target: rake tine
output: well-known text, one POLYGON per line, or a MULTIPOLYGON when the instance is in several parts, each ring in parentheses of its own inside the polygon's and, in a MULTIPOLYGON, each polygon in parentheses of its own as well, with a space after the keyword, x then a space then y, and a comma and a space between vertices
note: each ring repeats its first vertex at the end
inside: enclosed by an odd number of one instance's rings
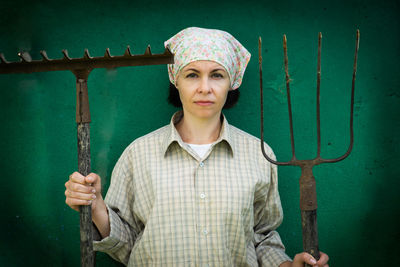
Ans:
POLYGON ((163 54, 166 55, 172 55, 171 51, 167 48, 166 47, 163 54))
POLYGON ((5 64, 9 63, 5 58, 3 53, 0 53, 0 59, 1 63, 5 63, 5 64))
POLYGON ((27 52, 19 52, 18 55, 24 63, 25 62, 31 62, 32 60, 32 59, 29 53, 27 52))
POLYGON ((287 39, 285 34, 283 37, 284 61, 286 78, 287 97, 288 101, 288 111, 289 115, 290 131, 291 144, 292 152, 292 160, 296 160, 295 153, 294 137, 293 130, 292 110, 291 107, 290 87, 289 85, 290 81, 290 79, 288 69, 288 65, 287 46, 287 39))
POLYGON ((357 62, 359 45, 359 41, 360 33, 358 29, 357 28, 356 37, 356 42, 354 58, 353 69, 351 99, 350 110, 351 108, 350 115, 350 143, 347 152, 343 155, 337 158, 333 159, 322 159, 323 164, 324 163, 334 163, 340 161, 344 159, 351 153, 353 146, 354 133, 353 130, 353 123, 354 103, 354 99, 355 83, 357 66, 357 62))
POLYGON ((65 49, 63 49, 62 52, 64 56, 64 58, 62 59, 67 60, 71 60, 71 59, 68 54, 68 51, 65 49))
POLYGON ((41 50, 40 53, 43 59, 43 61, 50 61, 50 59, 49 59, 45 50, 41 50))
POLYGON ((84 54, 84 58, 87 59, 91 59, 92 58, 89 54, 89 53, 88 49, 85 49, 84 54))
POLYGON ((150 45, 148 45, 145 51, 144 55, 152 55, 151 50, 151 49, 150 45))
POLYGON ((130 46, 128 45, 126 50, 125 51, 124 56, 132 56, 130 49, 130 46))
POLYGON ((110 49, 108 48, 107 47, 105 53, 104 57, 107 58, 111 58, 112 57, 110 53, 110 49))
POLYGON ((318 159, 320 156, 321 148, 321 144, 320 125, 320 90, 321 70, 321 44, 322 34, 320 31, 318 41, 318 45, 317 74, 317 122, 317 155, 318 159))

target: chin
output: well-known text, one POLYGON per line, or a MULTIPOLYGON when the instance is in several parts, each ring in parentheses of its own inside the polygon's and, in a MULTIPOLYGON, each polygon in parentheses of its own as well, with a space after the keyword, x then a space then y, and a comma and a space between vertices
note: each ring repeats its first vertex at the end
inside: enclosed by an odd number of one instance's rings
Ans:
POLYGON ((210 119, 217 115, 217 113, 210 110, 206 110, 202 111, 196 112, 197 117, 204 119, 210 119))

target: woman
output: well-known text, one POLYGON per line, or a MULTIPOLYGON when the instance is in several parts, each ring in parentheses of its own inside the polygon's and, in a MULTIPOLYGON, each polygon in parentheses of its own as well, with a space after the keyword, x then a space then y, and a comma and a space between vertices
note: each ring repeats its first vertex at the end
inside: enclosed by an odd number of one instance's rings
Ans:
MULTIPOLYGON (((292 263, 284 251, 284 247, 278 234, 275 230, 281 223, 283 216, 277 185, 277 168, 266 161, 260 152, 258 139, 230 125, 222 114, 223 107, 232 106, 238 100, 238 91, 250 54, 234 37, 223 31, 191 27, 185 29, 164 43, 175 55, 175 64, 167 66, 171 84, 169 100, 175 105, 182 106, 182 110, 174 114, 169 125, 163 127, 136 140, 125 149, 113 171, 110 188, 104 201, 101 194, 100 177, 92 173, 86 177, 74 172, 66 184, 66 203, 77 211, 80 205, 92 204, 92 216, 94 224, 103 239, 94 242, 94 249, 106 252, 115 259, 130 266, 301 266, 305 263, 320 266, 327 266, 328 256, 322 253, 321 259, 317 262, 307 253, 297 254, 292 263)), ((272 150, 267 146, 268 153, 274 157, 272 150)))

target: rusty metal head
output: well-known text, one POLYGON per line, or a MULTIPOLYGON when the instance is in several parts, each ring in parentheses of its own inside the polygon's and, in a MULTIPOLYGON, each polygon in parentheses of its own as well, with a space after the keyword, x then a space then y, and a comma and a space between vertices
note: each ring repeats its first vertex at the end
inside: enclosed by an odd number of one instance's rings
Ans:
POLYGON ((359 44, 359 32, 357 29, 356 38, 356 44, 353 68, 353 74, 351 94, 350 121, 350 143, 346 152, 341 156, 331 159, 325 159, 320 156, 321 149, 320 126, 320 89, 321 67, 321 44, 322 34, 319 32, 318 46, 317 81, 317 132, 317 154, 315 158, 306 160, 300 160, 296 158, 295 151, 295 144, 294 140, 292 116, 290 92, 290 78, 288 70, 287 42, 285 34, 283 38, 284 59, 286 82, 288 104, 292 157, 290 161, 286 162, 282 162, 271 159, 265 152, 263 137, 263 98, 262 75, 261 37, 259 40, 259 55, 260 77, 261 111, 261 149, 264 156, 267 160, 273 164, 285 166, 291 165, 301 167, 301 176, 299 181, 300 185, 300 205, 302 222, 303 240, 303 249, 312 255, 315 259, 319 259, 318 233, 317 226, 317 206, 316 183, 311 169, 316 165, 323 163, 332 163, 340 161, 346 158, 351 152, 353 145, 353 119, 354 95, 357 59, 359 44))
POLYGON ((17 53, 21 60, 18 62, 8 62, 2 53, 0 55, 0 74, 19 73, 28 73, 37 72, 56 71, 69 70, 75 73, 84 74, 79 70, 91 70, 95 68, 113 68, 129 66, 154 65, 163 64, 173 64, 173 54, 166 48, 163 54, 152 54, 150 46, 147 47, 144 54, 134 55, 131 54, 130 47, 128 46, 123 56, 112 56, 109 49, 107 48, 103 57, 91 57, 88 50, 86 48, 82 58, 71 58, 68 54, 67 50, 62 50, 63 58, 59 59, 50 59, 45 51, 40 52, 42 59, 40 60, 33 60, 28 52, 23 52, 17 53))
POLYGON ((264 157, 270 162, 277 165, 290 165, 299 166, 303 168, 311 168, 316 165, 323 163, 332 163, 340 161, 346 158, 351 152, 353 145, 353 121, 354 99, 354 94, 358 52, 359 44, 359 30, 357 30, 356 37, 356 44, 353 68, 353 73, 351 94, 350 115, 350 143, 346 153, 339 157, 331 159, 325 159, 320 156, 321 148, 320 121, 320 90, 321 68, 321 46, 322 34, 319 32, 318 41, 318 52, 317 75, 317 103, 316 108, 317 112, 317 155, 314 159, 306 160, 297 160, 295 153, 295 146, 293 130, 292 111, 291 107, 290 86, 290 78, 288 68, 287 43, 286 35, 283 36, 284 63, 285 69, 287 98, 289 115, 290 134, 291 140, 292 157, 290 161, 284 162, 276 161, 272 159, 265 153, 264 145, 263 120, 264 122, 263 109, 263 96, 262 73, 261 36, 259 39, 259 57, 260 79, 261 109, 261 147, 264 157))

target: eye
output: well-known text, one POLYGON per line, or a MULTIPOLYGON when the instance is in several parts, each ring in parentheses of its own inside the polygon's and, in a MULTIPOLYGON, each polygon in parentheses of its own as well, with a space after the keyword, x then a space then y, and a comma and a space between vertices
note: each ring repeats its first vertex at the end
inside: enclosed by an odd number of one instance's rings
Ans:
POLYGON ((213 73, 212 76, 214 78, 224 78, 223 74, 216 72, 217 73, 213 73))
POLYGON ((197 74, 195 73, 190 73, 186 75, 186 78, 196 78, 197 76, 197 74))

